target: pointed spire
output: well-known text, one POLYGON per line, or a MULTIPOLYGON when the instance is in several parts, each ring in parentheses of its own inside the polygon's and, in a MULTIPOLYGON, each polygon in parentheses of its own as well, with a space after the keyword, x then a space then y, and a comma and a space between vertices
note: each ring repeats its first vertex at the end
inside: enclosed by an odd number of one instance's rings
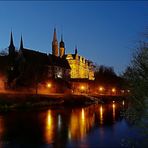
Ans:
POLYGON ((63 42, 63 34, 61 34, 61 42, 63 42))
POLYGON ((61 33, 61 36, 60 47, 65 48, 64 42, 63 39, 63 35, 61 33))
POLYGON ((14 56, 15 54, 15 47, 13 41, 13 35, 11 30, 10 40, 10 44, 8 48, 9 48, 9 55, 14 56))
POLYGON ((22 35, 21 35, 20 48, 21 49, 23 49, 23 42, 22 35))
POLYGON ((9 48, 10 47, 14 47, 13 39, 13 35, 11 30, 10 42, 9 48))
POLYGON ((57 41, 56 30, 56 28, 54 28, 54 32, 53 41, 57 41))

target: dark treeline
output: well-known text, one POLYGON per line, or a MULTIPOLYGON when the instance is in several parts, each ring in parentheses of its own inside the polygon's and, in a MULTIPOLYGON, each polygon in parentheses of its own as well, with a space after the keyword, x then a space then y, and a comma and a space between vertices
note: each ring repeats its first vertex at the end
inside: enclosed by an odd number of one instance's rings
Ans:
POLYGON ((123 88, 123 77, 122 79, 119 75, 118 77, 113 68, 114 67, 112 67, 101 65, 100 66, 96 65, 95 72, 95 83, 99 84, 103 86, 110 87, 117 87, 119 89, 123 88))

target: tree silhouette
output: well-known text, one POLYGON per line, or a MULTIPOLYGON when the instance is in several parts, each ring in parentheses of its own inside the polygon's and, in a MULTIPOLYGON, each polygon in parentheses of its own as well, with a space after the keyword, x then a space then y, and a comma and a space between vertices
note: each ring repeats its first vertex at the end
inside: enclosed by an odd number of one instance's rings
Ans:
MULTIPOLYGON (((127 68, 123 76, 126 80, 127 83, 126 84, 129 89, 130 87, 131 94, 129 98, 128 99, 129 103, 127 113, 126 111, 126 116, 128 120, 130 122, 140 126, 141 132, 142 132, 146 133, 143 135, 146 137, 148 137, 148 123, 147 125, 148 119, 148 77, 148 44, 144 43, 146 42, 141 42, 134 55, 133 56, 131 63, 127 68)), ((148 144, 147 140, 144 139, 143 141, 143 145, 140 147, 144 147, 148 144)))
POLYGON ((115 86, 119 87, 121 82, 121 78, 117 76, 115 72, 114 71, 113 67, 103 66, 105 65, 99 65, 101 66, 96 65, 95 72, 95 82, 103 85, 115 86))

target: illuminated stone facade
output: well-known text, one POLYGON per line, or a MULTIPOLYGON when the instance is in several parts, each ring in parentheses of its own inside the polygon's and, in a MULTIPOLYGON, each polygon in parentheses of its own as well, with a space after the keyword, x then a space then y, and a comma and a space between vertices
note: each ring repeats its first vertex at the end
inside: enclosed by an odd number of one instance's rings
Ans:
POLYGON ((77 79, 75 78, 82 79, 94 80, 94 67, 92 62, 86 59, 82 56, 78 55, 76 51, 75 54, 69 54, 65 55, 66 59, 67 59, 69 64, 71 68, 70 77, 73 79, 77 79))

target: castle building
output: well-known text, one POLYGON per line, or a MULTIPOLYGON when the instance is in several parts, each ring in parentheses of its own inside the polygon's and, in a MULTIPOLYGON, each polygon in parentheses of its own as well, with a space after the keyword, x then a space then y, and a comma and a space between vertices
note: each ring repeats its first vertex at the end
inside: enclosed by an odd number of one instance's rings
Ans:
POLYGON ((10 39, 10 43, 8 47, 8 54, 4 56, 0 56, 0 66, 1 64, 0 71, 0 77, 5 76, 5 80, 1 80, 7 82, 7 86, 8 88, 27 87, 34 87, 37 83, 41 83, 49 81, 54 81, 54 84, 58 84, 59 78, 61 83, 63 83, 63 81, 67 81, 70 77, 70 67, 67 60, 58 56, 58 46, 56 36, 56 30, 54 30, 54 35, 52 45, 53 52, 52 54, 48 54, 33 50, 32 49, 24 48, 22 36, 21 35, 20 47, 17 51, 14 45, 12 32, 11 31, 10 39))
MULTIPOLYGON (((93 62, 78 54, 78 51, 76 47, 75 49, 75 53, 73 54, 66 54, 65 51, 65 44, 63 40, 63 36, 61 36, 61 40, 59 44, 59 56, 62 60, 63 59, 67 60, 70 67, 70 78, 69 80, 71 84, 71 89, 73 93, 87 93, 92 91, 91 86, 93 82, 94 78, 94 67, 93 62)), ((54 28, 54 33, 52 45, 52 52, 57 58, 58 53, 57 44, 58 43, 56 35, 56 31, 54 28)))
MULTIPOLYGON (((2 56, 0 56, 0 63, 4 63, 0 68, 0 75, 9 75, 6 79, 7 83, 9 87, 18 86, 22 86, 26 87, 30 86, 34 86, 38 83, 40 83, 44 81, 53 80, 62 82, 63 84, 69 82, 76 87, 81 84, 78 83, 80 82, 88 86, 88 81, 90 81, 94 80, 94 70, 93 63, 82 56, 81 57, 78 53, 77 48, 75 48, 75 53, 73 54, 66 54, 65 45, 62 34, 61 36, 61 40, 59 44, 58 43, 57 35, 56 32, 56 28, 54 28, 53 38, 52 43, 52 54, 48 54, 37 51, 30 49, 24 48, 22 36, 21 35, 20 47, 18 51, 16 49, 13 42, 13 36, 11 31, 10 38, 10 44, 8 47, 8 55, 2 56)), ((61 83, 60 85, 60 90, 61 88, 61 83)))
MULTIPOLYGON (((26 80, 29 76, 31 79, 30 81, 34 79, 38 79, 38 81, 46 81, 51 80, 62 79, 67 81, 69 79, 70 67, 67 61, 67 60, 64 59, 54 54, 59 52, 56 51, 58 46, 53 46, 53 54, 48 54, 33 50, 24 48, 23 45, 23 41, 21 36, 21 40, 20 47, 18 57, 20 65, 19 67, 20 71, 20 76, 24 77, 25 76, 27 77, 25 78, 26 80), (40 77, 40 79, 38 78, 36 77, 40 77)), ((54 39, 57 43, 56 36, 56 32, 54 32, 54 39)), ((54 42, 53 40, 53 44, 55 45, 54 42)))
POLYGON ((77 50, 78 49, 75 49, 75 53, 73 54, 66 54, 65 57, 68 61, 69 65, 70 65, 71 69, 70 75, 71 79, 83 79, 94 80, 94 71, 93 69, 94 67, 92 62, 86 59, 82 56, 78 55, 77 50))
MULTIPOLYGON (((65 45, 63 40, 63 36, 61 36, 61 40, 59 46, 59 57, 62 58, 66 59, 67 60, 69 64, 71 69, 70 74, 70 78, 73 79, 81 79, 94 80, 94 70, 93 61, 92 63, 89 59, 88 61, 85 57, 79 55, 76 47, 75 52, 74 54, 65 54, 65 45)), ((52 45, 52 54, 56 56, 58 56, 58 47, 57 45, 58 43, 56 35, 56 29, 54 29, 54 33, 52 45)))

